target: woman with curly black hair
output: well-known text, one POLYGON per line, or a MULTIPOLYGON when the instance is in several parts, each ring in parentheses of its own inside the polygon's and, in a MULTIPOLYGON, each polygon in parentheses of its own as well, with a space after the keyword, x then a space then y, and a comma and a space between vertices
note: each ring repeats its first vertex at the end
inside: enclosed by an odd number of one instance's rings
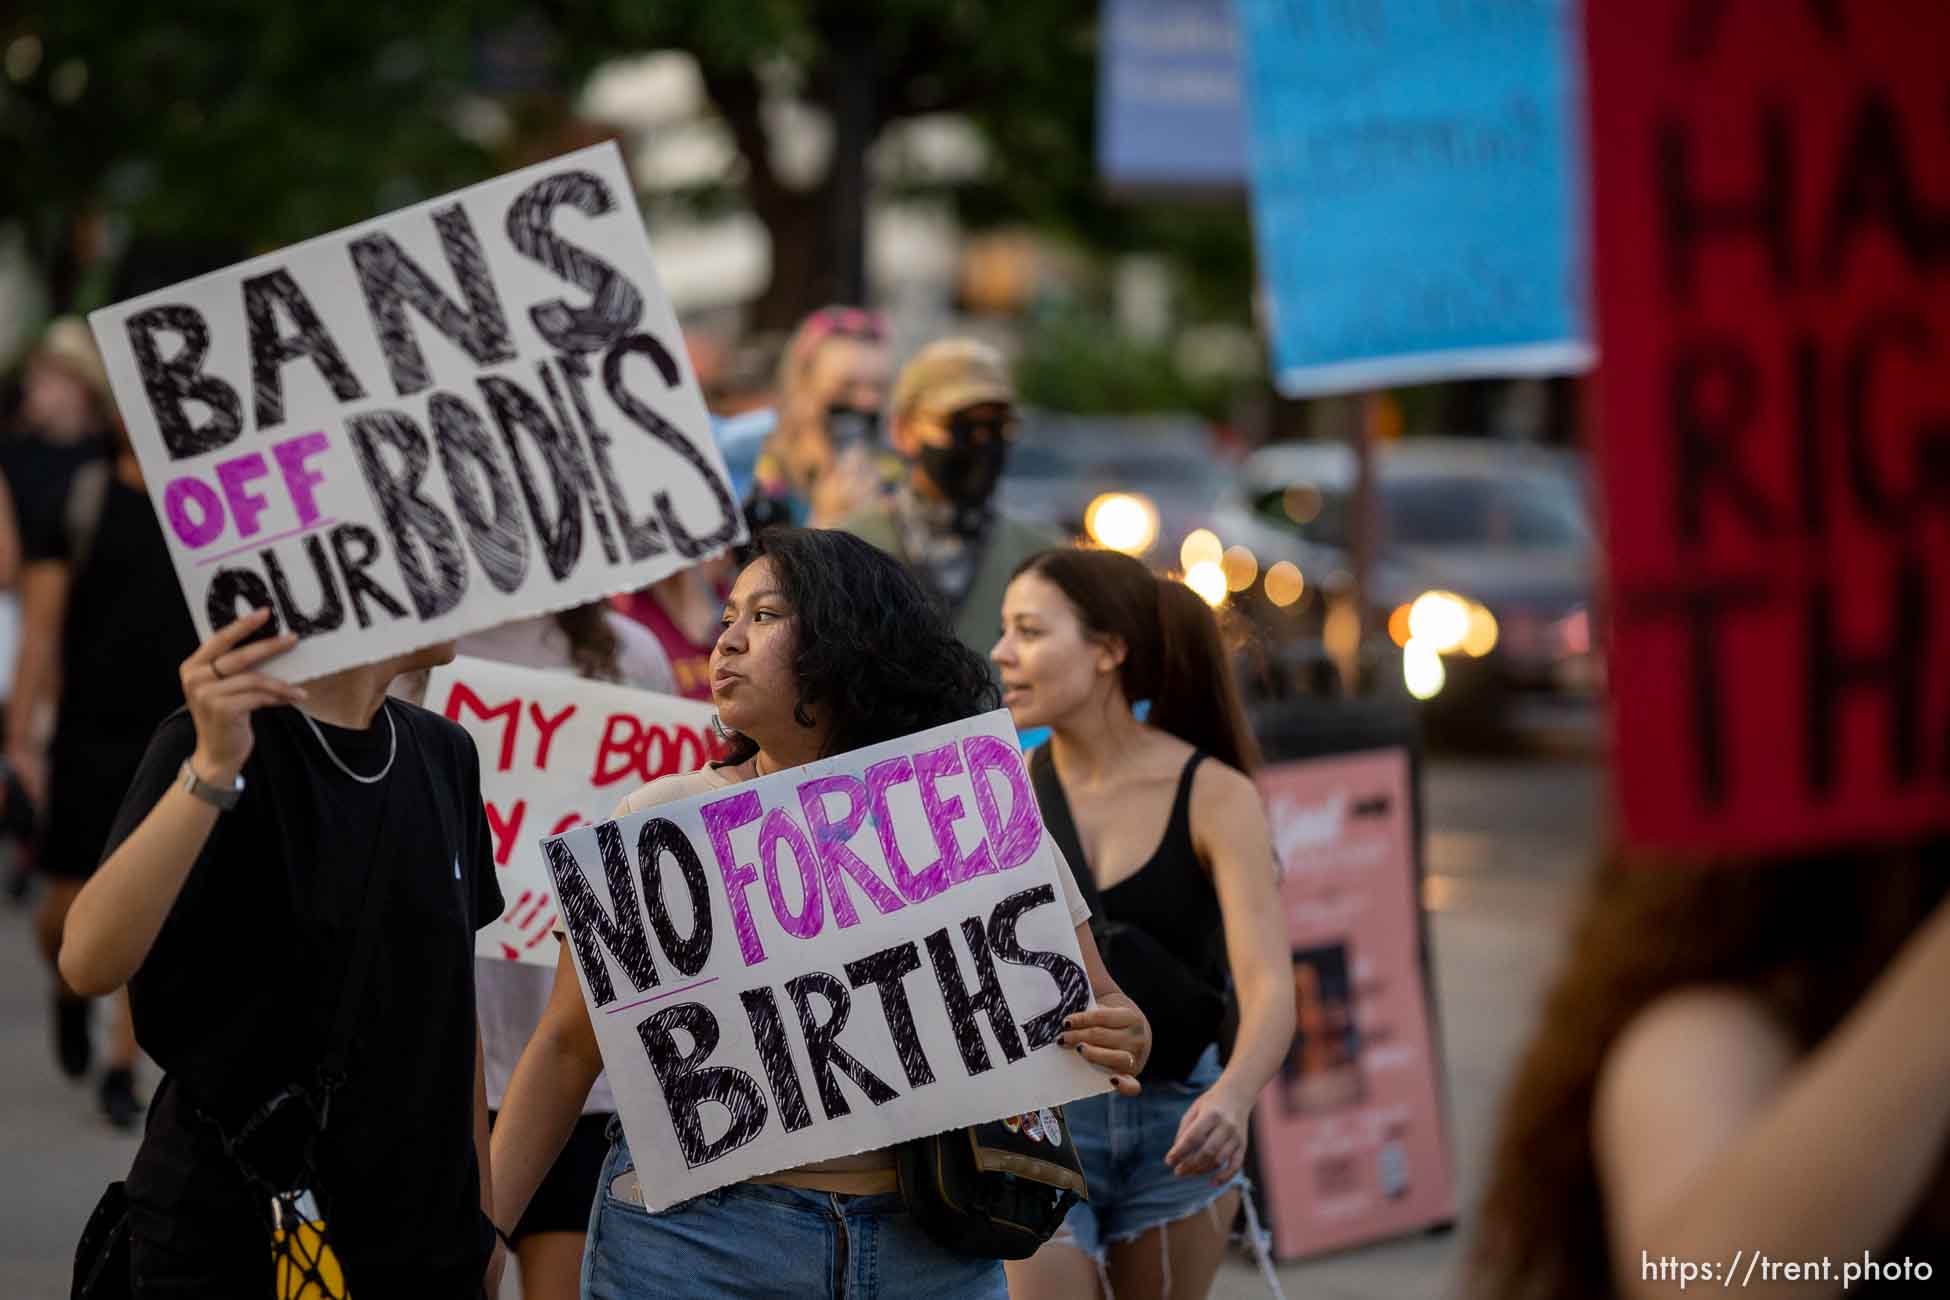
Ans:
MULTIPOLYGON (((662 777, 625 798, 619 816, 959 720, 995 706, 997 696, 984 663, 958 640, 939 607, 896 560, 849 534, 812 530, 777 530, 765 533, 726 601, 721 634, 711 657, 712 696, 735 745, 725 760, 700 772, 662 777)), ((612 1125, 612 1148, 592 1214, 583 1270, 583 1295, 601 1300, 629 1297, 803 1296, 830 1292, 1003 1298, 1008 1290, 1000 1261, 953 1253, 929 1239, 900 1207, 890 1150, 867 1151, 741 1182, 654 1214, 646 1210, 627 1141, 612 1125)), ((497 1224, 515 1222, 566 1138, 603 1062, 565 943, 550 1004, 509 1085, 492 1142, 497 1224)), ((1087 926, 1088 910, 1065 871, 1063 889, 1098 1006, 1070 1017, 1062 1041, 1111 1074, 1117 1090, 1133 1096, 1149 1049, 1149 1025, 1106 974, 1087 926)))

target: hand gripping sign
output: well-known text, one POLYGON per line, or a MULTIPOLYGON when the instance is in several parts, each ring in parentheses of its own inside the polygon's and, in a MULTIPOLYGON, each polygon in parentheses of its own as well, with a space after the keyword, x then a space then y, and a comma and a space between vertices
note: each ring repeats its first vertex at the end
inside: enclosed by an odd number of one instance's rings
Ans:
POLYGON ((540 847, 542 838, 608 815, 623 795, 660 776, 696 770, 725 750, 710 724, 712 709, 705 703, 463 656, 431 673, 425 703, 467 729, 479 749, 482 791, 506 913, 477 935, 476 955, 555 967, 559 947, 549 939, 562 914, 540 847))
POLYGON ((386 657, 489 626, 642 586, 740 540, 744 530, 616 148, 606 143, 93 313, 91 319, 194 620, 203 636, 249 607, 270 606, 273 627, 302 637, 270 670, 297 680, 386 657))
POLYGON ((648 1205, 657 1209, 742 1179, 964 1125, 1027 1113, 1109 1089, 1108 1077, 1056 1042, 1064 1019, 1092 1001, 1058 871, 1067 870, 1044 830, 1009 717, 1002 710, 550 838, 542 846, 563 905, 574 960, 648 1205))

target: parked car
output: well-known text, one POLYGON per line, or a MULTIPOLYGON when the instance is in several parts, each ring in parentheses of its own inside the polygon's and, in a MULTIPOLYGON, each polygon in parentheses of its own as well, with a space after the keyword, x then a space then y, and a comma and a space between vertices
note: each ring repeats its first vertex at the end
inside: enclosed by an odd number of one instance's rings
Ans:
POLYGON ((1187 533, 1207 525, 1226 485, 1227 467, 1208 423, 1194 415, 1071 416, 1033 410, 1026 412, 998 490, 998 504, 1012 513, 1135 555, 1161 569, 1177 567, 1180 542, 1187 533))
MULTIPOLYGON (((1367 650, 1399 656, 1401 685, 1411 694, 1448 713, 1497 717, 1519 692, 1589 693, 1601 677, 1591 619, 1596 565, 1582 459, 1569 452, 1485 439, 1425 438, 1380 444, 1375 451, 1376 541, 1367 594, 1370 627, 1387 633, 1367 650)), ((1251 550, 1261 570, 1282 559, 1296 564, 1310 584, 1344 582, 1352 567, 1349 528, 1355 465, 1351 448, 1341 443, 1300 443, 1269 446, 1249 457, 1215 515, 1214 528, 1224 543, 1251 550)))

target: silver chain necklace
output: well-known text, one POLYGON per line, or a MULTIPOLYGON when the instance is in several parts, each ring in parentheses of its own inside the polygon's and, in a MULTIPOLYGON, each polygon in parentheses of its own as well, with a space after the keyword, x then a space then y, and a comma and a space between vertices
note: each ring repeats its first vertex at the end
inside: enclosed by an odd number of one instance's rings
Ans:
POLYGON ((397 732, 390 710, 386 707, 386 701, 382 698, 382 709, 389 726, 389 752, 384 766, 375 775, 365 776, 355 772, 338 757, 314 720, 303 709, 299 711, 328 757, 345 775, 357 782, 368 785, 375 784, 385 778, 394 762, 397 748, 397 732))

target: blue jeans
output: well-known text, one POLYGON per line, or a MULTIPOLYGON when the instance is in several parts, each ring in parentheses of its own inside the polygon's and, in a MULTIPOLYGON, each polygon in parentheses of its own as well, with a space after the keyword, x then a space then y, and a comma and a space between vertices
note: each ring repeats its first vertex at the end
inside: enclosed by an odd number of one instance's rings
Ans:
POLYGON ((934 1243, 912 1221, 895 1194, 851 1196, 751 1183, 734 1184, 654 1213, 610 1194, 613 1180, 634 1167, 626 1139, 618 1132, 605 1164, 588 1231, 581 1279, 582 1300, 718 1300, 722 1297, 777 1297, 781 1300, 890 1300, 894 1297, 939 1297, 943 1300, 1007 1300, 1007 1283, 1000 1261, 956 1254, 934 1243))
POLYGON ((1142 1094, 1133 1099, 1106 1092, 1066 1104, 1065 1110, 1085 1173, 1090 1198, 1072 1208, 1055 1241, 1068 1241, 1100 1261, 1109 1245, 1133 1239, 1152 1229, 1199 1212, 1245 1182, 1241 1174, 1216 1187, 1209 1174, 1185 1177, 1174 1174, 1164 1159, 1190 1106, 1220 1075, 1216 1046, 1208 1050, 1184 1082, 1144 1081, 1142 1094))

